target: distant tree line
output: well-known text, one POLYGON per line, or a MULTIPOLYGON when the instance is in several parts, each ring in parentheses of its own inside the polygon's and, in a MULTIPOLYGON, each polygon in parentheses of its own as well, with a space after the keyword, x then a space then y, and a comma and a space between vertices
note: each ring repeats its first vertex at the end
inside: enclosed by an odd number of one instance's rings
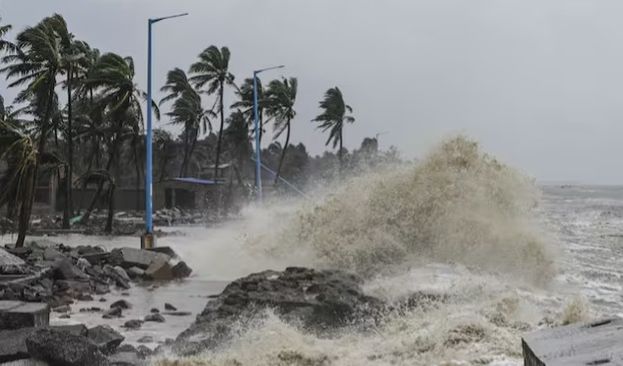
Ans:
MULTIPOLYGON (((137 191, 141 190, 144 171, 144 108, 152 108, 156 118, 160 119, 160 107, 167 106, 166 122, 182 127, 178 137, 162 129, 154 129, 154 178, 197 176, 211 165, 213 178, 221 180, 219 167, 225 162, 233 164, 240 182, 252 179, 253 99, 253 81, 250 77, 238 84, 229 69, 231 54, 228 48, 211 46, 200 52, 196 61, 185 70, 178 67, 168 72, 165 85, 160 90, 166 94, 163 99, 147 107, 146 93, 136 84, 134 60, 111 52, 103 52, 76 38, 61 15, 55 14, 18 33, 13 41, 6 38, 12 26, 0 23, 0 73, 4 74, 9 87, 18 90, 16 99, 11 104, 0 97, 0 159, 3 165, 0 180, 0 207, 6 207, 9 218, 18 220, 17 246, 23 245, 29 224, 37 182, 44 173, 62 177, 64 197, 63 228, 70 228, 70 219, 74 214, 72 191, 75 186, 96 186, 95 194, 81 221, 86 223, 97 202, 108 201, 108 218, 105 231, 112 231, 115 188, 121 186, 134 186, 137 191), (236 100, 225 101, 228 88, 235 93, 236 100)), ((351 168, 366 159, 378 159, 377 139, 366 139, 359 150, 349 154, 342 144, 345 125, 356 121, 339 87, 329 88, 319 104, 320 113, 312 122, 328 135, 325 145, 331 145, 337 152, 311 158, 303 144, 292 145, 290 141, 296 110, 298 82, 296 77, 273 80, 264 85, 258 78, 258 118, 260 122, 260 141, 267 136, 268 126, 272 125, 271 143, 263 152, 263 161, 276 172, 273 182, 278 185, 281 175, 299 186, 308 183, 310 177, 328 178, 338 171, 351 168)), ((391 151, 383 157, 395 157, 395 151, 391 151)))

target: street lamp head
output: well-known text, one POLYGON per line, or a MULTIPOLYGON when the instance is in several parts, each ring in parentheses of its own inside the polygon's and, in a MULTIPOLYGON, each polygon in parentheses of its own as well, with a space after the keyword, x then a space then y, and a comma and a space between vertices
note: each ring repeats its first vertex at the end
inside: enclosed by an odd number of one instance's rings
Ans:
POLYGON ((155 23, 164 20, 174 18, 181 17, 189 15, 189 13, 182 13, 180 14, 179 14, 168 16, 157 18, 150 18, 149 21, 151 23, 155 23))
POLYGON ((286 66, 284 65, 279 65, 277 66, 269 67, 261 69, 254 71, 254 74, 258 74, 265 71, 271 70, 284 68, 286 66))

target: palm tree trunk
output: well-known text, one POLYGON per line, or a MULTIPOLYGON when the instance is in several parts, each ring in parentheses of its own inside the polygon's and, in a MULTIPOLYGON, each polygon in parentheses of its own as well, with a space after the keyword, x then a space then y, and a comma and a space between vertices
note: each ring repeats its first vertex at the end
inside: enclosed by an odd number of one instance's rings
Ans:
POLYGON ((220 160, 221 149, 222 137, 224 125, 224 108, 223 103, 224 86, 221 82, 219 93, 220 124, 219 133, 217 142, 216 159, 214 170, 214 178, 217 179, 218 175, 220 160))
POLYGON ((189 129, 185 127, 184 136, 184 154, 182 163, 180 168, 179 177, 185 177, 187 173, 187 162, 189 158, 189 129))
POLYGON ((112 232, 112 227, 114 214, 115 204, 115 184, 112 178, 109 182, 109 186, 108 205, 108 213, 106 225, 104 231, 109 234, 112 232))
POLYGON ((67 129, 68 157, 68 164, 66 172, 65 203, 62 226, 64 230, 70 228, 70 216, 73 211, 72 183, 73 167, 73 145, 72 122, 72 93, 71 88, 72 76, 71 63, 69 67, 67 79, 67 95, 68 99, 67 103, 68 111, 67 129))
POLYGON ((340 127, 339 138, 339 149, 338 153, 339 163, 340 172, 342 171, 343 167, 343 143, 342 134, 342 130, 340 127))
POLYGON ((285 144, 282 150, 281 156, 277 170, 274 183, 276 185, 278 184, 281 171, 282 167, 286 154, 289 142, 290 136, 290 121, 288 118, 287 125, 286 139, 285 144))
POLYGON ((45 115, 42 122, 41 133, 38 144, 37 155, 34 166, 27 182, 26 193, 22 200, 20 211, 18 226, 18 237, 15 246, 18 247, 23 247, 26 235, 29 228, 30 218, 34 201, 40 160, 42 155, 44 154, 45 142, 47 136, 50 116, 52 111, 52 104, 55 88, 55 82, 52 82, 48 92, 48 97, 45 115))
POLYGON ((192 153, 193 155, 196 145, 196 144, 198 137, 198 131, 195 129, 191 138, 191 142, 188 154, 186 166, 184 172, 185 176, 188 176, 188 169, 192 158, 192 153))

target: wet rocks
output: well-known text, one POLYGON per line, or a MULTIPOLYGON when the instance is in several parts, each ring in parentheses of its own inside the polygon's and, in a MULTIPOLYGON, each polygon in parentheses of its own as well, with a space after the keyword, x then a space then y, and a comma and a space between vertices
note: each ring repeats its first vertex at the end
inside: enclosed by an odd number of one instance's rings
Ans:
POLYGON ((192 270, 184 261, 180 261, 172 267, 172 272, 174 277, 177 278, 185 278, 190 276, 192 272, 192 270))
POLYGON ((43 303, 26 303, 18 301, 0 301, 0 329, 15 329, 29 327, 37 327, 49 325, 49 317, 50 309, 48 305, 43 303))
POLYGON ((119 333, 113 329, 109 326, 101 325, 88 329, 87 337, 96 345, 101 352, 105 354, 109 354, 113 353, 118 346, 122 343, 125 338, 119 333))
POLYGON ((25 341, 28 352, 34 358, 45 361, 53 365, 76 366, 82 366, 86 365, 95 366, 103 366, 108 365, 108 361, 96 345, 90 342, 88 338, 74 335, 67 332, 62 332, 44 328, 37 330, 28 336, 25 341))
POLYGON ((123 299, 116 301, 110 305, 111 310, 113 308, 128 309, 132 308, 132 307, 131 303, 126 300, 123 299))
POLYGON ((107 319, 118 318, 122 317, 122 309, 118 307, 114 307, 104 313, 102 317, 102 318, 107 319))
POLYGON ((230 283, 221 294, 207 304, 205 308, 191 327, 178 336, 173 346, 175 352, 185 355, 194 354, 217 346, 231 337, 230 329, 235 321, 247 319, 252 319, 263 308, 271 308, 283 319, 316 331, 328 330, 351 324, 358 319, 379 312, 384 306, 382 301, 364 294, 360 287, 361 281, 357 276, 335 270, 320 271, 312 269, 293 267, 281 272, 269 271, 253 274, 230 283))
POLYGON ((133 330, 140 329, 144 322, 145 321, 133 319, 135 320, 130 320, 125 322, 123 326, 125 328, 129 330, 133 330))
POLYGON ((145 316, 144 321, 147 322, 161 322, 159 323, 165 322, 165 318, 159 313, 152 313, 150 314, 145 316))
POLYGON ((167 311, 177 311, 177 308, 171 304, 169 303, 165 303, 164 305, 164 309, 167 311))
POLYGON ((130 248, 122 248, 120 249, 116 249, 111 252, 111 256, 113 256, 115 261, 119 263, 124 268, 137 267, 143 269, 147 269, 154 261, 159 260, 167 261, 171 258, 165 254, 152 251, 130 248))

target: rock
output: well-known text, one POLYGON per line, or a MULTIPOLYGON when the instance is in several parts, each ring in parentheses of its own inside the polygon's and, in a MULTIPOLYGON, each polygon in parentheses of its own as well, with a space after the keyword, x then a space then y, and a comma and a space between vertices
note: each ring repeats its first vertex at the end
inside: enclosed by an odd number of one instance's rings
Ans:
POLYGON ((91 295, 87 294, 84 294, 82 293, 77 296, 76 297, 77 300, 82 301, 93 301, 94 299, 91 295))
POLYGON ((88 261, 91 265, 98 265, 104 262, 109 258, 111 254, 108 252, 93 252, 91 253, 85 254, 81 254, 81 257, 88 261))
POLYGON ((122 309, 117 307, 114 307, 107 311, 103 314, 102 318, 107 319, 118 318, 122 317, 122 309))
POLYGON ((177 316, 188 316, 192 315, 192 313, 187 311, 169 311, 163 313, 164 315, 177 316))
POLYGON ((25 342, 27 337, 33 333, 36 328, 23 328, 21 329, 0 331, 0 362, 8 362, 17 360, 30 358, 25 342))
POLYGON ((122 299, 115 302, 110 305, 110 308, 115 308, 117 307, 123 309, 128 309, 132 308, 132 305, 126 300, 122 299))
POLYGON ((148 347, 144 345, 139 345, 137 348, 137 350, 139 354, 142 358, 146 358, 149 357, 154 354, 154 351, 148 347))
POLYGON ((154 341, 153 337, 151 336, 143 336, 136 341, 139 343, 153 343, 154 341))
POLYGON ((27 258, 32 252, 32 249, 27 247, 21 247, 17 248, 6 248, 5 251, 23 260, 27 258))
POLYGON ((168 311, 176 311, 177 309, 176 307, 169 303, 165 303, 164 305, 164 309, 168 311))
POLYGON ((321 270, 293 267, 282 272, 268 271, 253 274, 230 283, 219 296, 209 301, 203 311, 189 328, 180 334, 173 345, 173 351, 182 355, 192 355, 208 349, 214 349, 232 337, 231 328, 241 320, 240 324, 245 324, 263 308, 270 308, 284 321, 318 332, 330 332, 345 326, 355 326, 357 322, 376 317, 386 306, 381 300, 365 295, 360 287, 362 280, 356 276, 337 270, 321 270))
POLYGON ((160 312, 159 309, 155 308, 153 308, 149 311, 152 313, 158 313, 160 312))
POLYGON ((79 280, 57 280, 55 282, 56 290, 59 291, 71 292, 77 295, 81 293, 87 293, 91 292, 91 285, 89 281, 85 280, 77 281, 79 280))
POLYGON ((110 292, 110 289, 108 285, 100 284, 96 284, 95 287, 95 291, 94 291, 96 295, 101 295, 106 294, 110 292))
POLYGON ((57 259, 58 258, 65 258, 65 256, 57 250, 51 247, 47 247, 43 252, 43 259, 47 261, 53 261, 57 259))
POLYGON ((121 278, 123 278, 126 282, 130 282, 131 280, 129 276, 125 270, 122 267, 118 266, 113 267, 113 268, 121 278))
POLYGON ((124 268, 137 267, 143 269, 147 269, 154 261, 159 260, 167 262, 170 258, 168 255, 151 251, 131 248, 122 248, 120 249, 116 249, 111 252, 111 256, 113 256, 115 261, 124 268))
POLYGON ((142 365, 141 357, 137 350, 132 352, 118 352, 113 355, 109 357, 109 366, 135 366, 142 365))
POLYGON ((154 280, 170 280, 174 279, 172 268, 168 261, 163 259, 157 259, 147 268, 144 275, 147 279, 154 280))
POLYGON ((56 331, 49 329, 38 329, 27 337, 25 342, 29 354, 37 359, 45 361, 53 365, 72 366, 106 366, 108 363, 104 355, 98 349, 96 345, 90 342, 87 338, 73 335, 69 333, 56 331))
POLYGON ((172 271, 175 278, 185 278, 190 276, 192 272, 192 270, 184 261, 180 261, 172 267, 172 271))
POLYGON ((56 331, 71 333, 69 334, 72 334, 78 336, 87 336, 87 334, 88 330, 86 326, 82 324, 77 324, 73 325, 63 325, 53 326, 49 328, 56 331))
POLYGON ((141 320, 129 320, 124 323, 123 327, 127 329, 132 330, 140 329, 143 323, 143 321, 141 320))
POLYGON ((4 330, 9 329, 15 329, 29 327, 36 327, 47 326, 49 322, 50 307, 44 303, 28 303, 17 301, 0 301, 0 329, 4 330))
POLYGON ((173 259, 179 259, 179 257, 175 251, 171 248, 167 246, 159 246, 148 250, 150 251, 164 254, 173 259))
POLYGON ((127 274, 121 275, 113 266, 109 265, 105 265, 103 268, 104 273, 109 277, 114 280, 116 285, 124 289, 128 289, 130 288, 129 281, 127 274), (125 279, 128 278, 127 280, 125 279))
POLYGON ((165 322, 165 319, 161 314, 157 313, 151 313, 153 314, 146 315, 144 319, 145 322, 165 322))
POLYGON ((76 265, 80 270, 85 271, 93 265, 90 262, 84 258, 79 258, 76 264, 76 265))
POLYGON ((84 280, 88 280, 89 276, 77 267, 68 259, 64 257, 59 257, 54 261, 53 266, 53 273, 55 279, 64 280, 78 280, 76 279, 84 280))
POLYGON ((56 307, 51 311, 58 313, 67 313, 71 311, 71 307, 68 305, 63 305, 56 307))
POLYGON ((0 249, 0 274, 24 274, 28 272, 26 263, 19 257, 10 253, 4 249, 0 249))
POLYGON ((130 278, 142 278, 145 272, 143 269, 136 267, 131 267, 126 271, 130 278))
POLYGON ((102 302, 107 302, 107 299, 102 297, 103 298, 101 298, 97 301, 102 302))
POLYGON ((78 311, 81 312, 93 312, 91 313, 97 312, 101 312, 102 310, 101 308, 97 307, 91 307, 89 308, 82 308, 78 311))
POLYGON ((95 344, 96 344, 101 352, 105 354, 112 354, 125 338, 121 334, 117 332, 109 326, 105 325, 100 325, 95 327, 88 329, 87 337, 95 344))
POLYGON ((117 348, 116 352, 137 352, 137 349, 133 346, 129 344, 122 344, 117 348))

